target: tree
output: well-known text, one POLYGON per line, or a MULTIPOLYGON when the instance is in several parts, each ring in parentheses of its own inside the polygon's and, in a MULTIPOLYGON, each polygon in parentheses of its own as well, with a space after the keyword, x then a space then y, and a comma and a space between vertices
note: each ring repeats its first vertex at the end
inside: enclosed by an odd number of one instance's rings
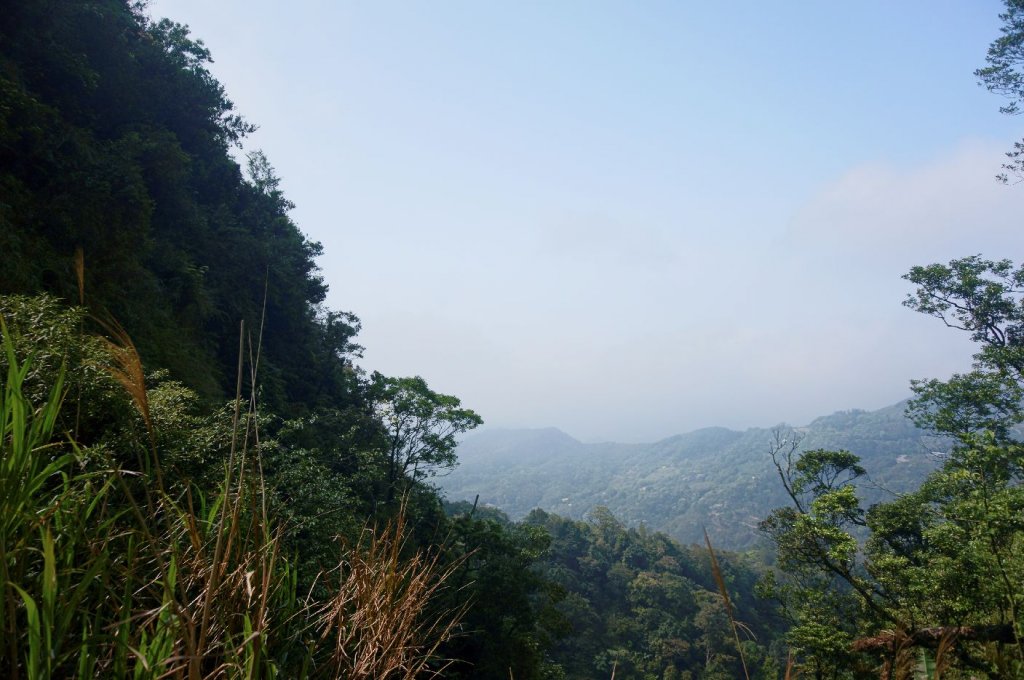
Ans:
MULTIPOLYGON (((987 66, 977 70, 975 74, 989 91, 999 94, 1009 99, 1010 103, 1000 108, 1001 113, 1012 115, 1020 113, 1020 104, 1024 99, 1024 75, 1021 71, 1021 67, 1024 63, 1024 0, 1005 0, 1007 10, 999 16, 1003 22, 1002 35, 990 45, 986 58, 987 66)), ((1005 155, 1010 159, 1003 167, 1006 171, 1015 175, 1020 179, 1024 179, 1024 141, 1014 143, 1014 148, 1005 155)), ((1004 173, 997 176, 1004 183, 1008 182, 1008 175, 1004 173)))
POLYGON ((554 607, 564 595, 538 568, 551 545, 551 536, 543 527, 526 523, 511 523, 501 511, 471 507, 467 511, 452 517, 448 525, 447 549, 460 565, 450 592, 452 610, 464 602, 470 602, 461 623, 464 631, 473 633, 456 638, 440 652, 461 660, 445 673, 445 677, 454 680, 513 677, 519 680, 555 680, 563 677, 557 665, 550 662, 549 652, 555 638, 567 633, 568 624, 554 607))
POLYGON ((394 378, 375 372, 371 377, 370 395, 375 414, 382 424, 383 451, 385 464, 386 498, 389 504, 394 501, 397 489, 404 484, 417 482, 442 470, 453 468, 457 462, 456 454, 457 436, 482 424, 482 418, 472 410, 463 408, 458 398, 433 392, 422 377, 394 378))
POLYGON ((949 262, 913 268, 904 278, 918 286, 916 293, 908 296, 903 305, 920 312, 939 318, 946 326, 968 332, 981 348, 974 355, 974 369, 967 373, 954 375, 947 381, 930 380, 914 381, 911 386, 918 397, 911 402, 909 411, 918 425, 962 439, 973 433, 990 430, 1000 441, 1006 441, 1012 427, 1024 419, 1024 265, 1015 269, 1011 260, 989 261, 976 255, 949 262))
POLYGON ((771 576, 760 583, 761 595, 782 601, 784 612, 793 624, 787 635, 788 644, 801 653, 805 668, 817 679, 847 677, 855 661, 847 651, 856 634, 858 619, 870 618, 872 622, 895 623, 882 603, 859 553, 858 544, 853 532, 864 525, 864 513, 855 492, 854 483, 865 474, 856 456, 846 451, 813 450, 798 454, 801 438, 777 431, 769 453, 792 505, 773 510, 759 527, 775 544, 778 551, 778 568, 785 576, 778 581, 771 576))
POLYGON ((792 505, 775 510, 761 526, 778 547, 782 581, 767 589, 779 596, 796 624, 788 637, 819 677, 839 677, 857 661, 856 651, 882 652, 885 668, 894 669, 916 646, 944 650, 945 662, 991 677, 1018 677, 1024 670, 1024 644, 1021 626, 1024 601, 1019 585, 1024 581, 1024 448, 1014 434, 1024 417, 1020 401, 1024 395, 1024 269, 1004 260, 993 262, 975 256, 914 269, 905 277, 919 287, 905 302, 911 309, 940 318, 948 326, 968 332, 979 345, 973 370, 944 380, 915 381, 908 413, 921 426, 951 438, 953 446, 940 467, 916 491, 863 511, 852 483, 864 474, 855 456, 847 452, 810 451, 797 455, 797 444, 778 444, 771 453, 792 505), (852 617, 854 625, 835 623, 852 617))

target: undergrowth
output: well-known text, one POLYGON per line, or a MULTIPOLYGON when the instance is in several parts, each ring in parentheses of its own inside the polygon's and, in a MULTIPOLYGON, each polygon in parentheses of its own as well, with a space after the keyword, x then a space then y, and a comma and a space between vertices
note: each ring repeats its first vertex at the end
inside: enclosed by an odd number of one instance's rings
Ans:
MULTIPOLYGON (((407 555, 403 514, 380 526, 368 526, 358 541, 342 544, 337 569, 322 575, 314 591, 299 593, 296 566, 282 551, 282 526, 274 518, 262 472, 255 391, 247 400, 241 396, 244 344, 240 342, 239 387, 234 403, 230 453, 221 480, 210 488, 170 476, 161 467, 159 424, 152 418, 141 358, 125 332, 111 324, 88 371, 65 360, 56 365, 44 346, 26 347, 1 315, 4 374, 0 397, 0 676, 11 680, 59 678, 361 678, 410 678, 434 675, 446 666, 435 651, 454 634, 461 611, 435 612, 436 596, 457 566, 442 566, 437 556, 421 552, 407 555), (105 378, 120 386, 145 436, 88 447, 75 437, 80 413, 95 406, 73 402, 97 391, 65 388, 69 371, 93 383, 105 378), (51 364, 47 371, 35 371, 38 354, 51 364), (41 374, 51 383, 43 391, 41 374)), ((250 383, 255 384, 256 359, 251 359, 250 383)))

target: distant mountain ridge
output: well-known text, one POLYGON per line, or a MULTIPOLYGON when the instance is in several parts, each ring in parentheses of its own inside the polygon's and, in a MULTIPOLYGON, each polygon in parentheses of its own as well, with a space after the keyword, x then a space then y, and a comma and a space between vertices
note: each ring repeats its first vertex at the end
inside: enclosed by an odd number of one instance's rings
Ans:
POLYGON ((732 549, 749 549, 760 541, 756 526, 769 510, 787 501, 768 452, 775 430, 802 437, 801 449, 846 449, 861 457, 869 477, 859 489, 868 505, 916 487, 936 464, 936 453, 948 451, 949 443, 915 427, 904 415, 905 402, 874 411, 851 410, 820 417, 803 427, 752 428, 742 432, 713 426, 646 444, 584 443, 555 428, 527 430, 486 430, 467 438, 458 449, 460 466, 437 481, 450 500, 472 499, 479 493, 481 503, 494 505, 518 519, 535 507, 578 519, 597 506, 605 506, 627 524, 645 524, 685 542, 701 542, 705 525, 718 545, 732 549))

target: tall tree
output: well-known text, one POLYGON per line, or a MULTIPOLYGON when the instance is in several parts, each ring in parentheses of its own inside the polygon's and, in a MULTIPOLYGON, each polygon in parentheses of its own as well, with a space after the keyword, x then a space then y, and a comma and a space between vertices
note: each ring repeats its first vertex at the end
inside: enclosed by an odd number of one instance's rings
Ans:
POLYGON ((482 418, 472 410, 463 407, 457 397, 433 392, 422 377, 393 378, 375 372, 371 379, 371 397, 374 411, 384 429, 382 451, 384 459, 387 503, 392 503, 407 483, 414 483, 457 465, 457 436, 482 424, 482 418))

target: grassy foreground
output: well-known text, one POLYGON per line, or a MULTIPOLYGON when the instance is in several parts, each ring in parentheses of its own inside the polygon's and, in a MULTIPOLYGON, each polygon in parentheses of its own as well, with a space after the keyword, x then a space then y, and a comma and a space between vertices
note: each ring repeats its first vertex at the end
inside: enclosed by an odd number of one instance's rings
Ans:
POLYGON ((0 394, 0 678, 69 678, 409 678, 443 668, 433 652, 453 633, 459 612, 427 612, 432 599, 452 572, 429 554, 404 552, 406 529, 401 513, 384 526, 366 528, 360 541, 341 547, 338 568, 322 575, 311 593, 298 592, 296 569, 281 552, 281 531, 269 510, 260 454, 255 399, 235 398, 230 451, 221 482, 208 492, 191 483, 165 481, 140 358, 125 335, 103 341, 105 364, 96 368, 124 390, 144 433, 134 444, 80 447, 72 429, 61 431, 85 406, 82 388, 65 388, 66 364, 56 370, 45 393, 33 399, 33 356, 19 356, 12 334, 0 318, 5 369, 0 394))

